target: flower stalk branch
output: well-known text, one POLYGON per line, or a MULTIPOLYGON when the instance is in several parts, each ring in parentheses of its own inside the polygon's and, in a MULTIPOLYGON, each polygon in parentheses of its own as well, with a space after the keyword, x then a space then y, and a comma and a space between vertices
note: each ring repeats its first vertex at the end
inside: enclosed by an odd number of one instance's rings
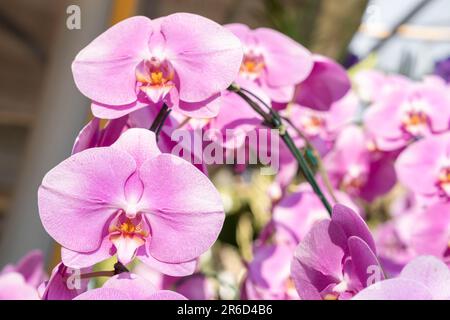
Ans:
POLYGON ((88 279, 98 277, 111 277, 115 275, 115 271, 113 270, 109 270, 111 271, 101 271, 93 272, 82 274, 80 275, 80 279, 88 279))
POLYGON ((159 111, 149 130, 154 132, 156 136, 157 140, 158 140, 159 135, 164 123, 166 120, 168 116, 171 111, 165 103, 164 103, 160 110, 159 111))
POLYGON ((289 118, 283 117, 281 118, 287 122, 296 133, 305 141, 307 149, 305 153, 309 160, 315 164, 327 190, 334 202, 337 202, 336 196, 334 194, 333 188, 330 180, 325 168, 322 160, 319 153, 315 147, 311 143, 307 137, 295 126, 289 118))
POLYGON ((80 276, 81 279, 88 279, 96 277, 112 277, 121 273, 125 272, 129 272, 129 271, 122 263, 118 262, 114 265, 114 270, 103 271, 99 271, 82 274, 80 276))
POLYGON ((325 208, 331 217, 332 210, 331 206, 318 184, 311 169, 306 160, 294 143, 292 138, 284 126, 281 118, 278 112, 267 106, 255 95, 249 92, 245 92, 237 86, 233 84, 227 89, 237 94, 248 103, 248 105, 258 113, 264 120, 264 125, 271 128, 279 130, 280 136, 296 160, 303 175, 314 191, 319 198, 325 208), (250 95, 264 105, 269 109, 268 113, 263 110, 258 103, 248 96, 250 95))

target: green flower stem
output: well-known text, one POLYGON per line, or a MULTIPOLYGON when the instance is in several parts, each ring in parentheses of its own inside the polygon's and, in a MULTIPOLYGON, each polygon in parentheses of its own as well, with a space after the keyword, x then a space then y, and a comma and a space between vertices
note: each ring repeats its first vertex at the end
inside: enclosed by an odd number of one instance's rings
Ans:
POLYGON ((331 217, 332 210, 331 206, 324 194, 320 188, 315 178, 313 173, 305 159, 299 150, 295 145, 291 137, 286 130, 285 133, 280 135, 282 139, 285 143, 297 161, 299 165, 301 171, 307 181, 311 186, 316 194, 317 195, 331 217))
POLYGON ((98 277, 111 277, 115 275, 114 270, 110 271, 101 271, 88 273, 82 274, 80 275, 80 279, 88 279, 98 277))
POLYGON ((246 90, 245 92, 236 85, 234 84, 227 89, 237 94, 248 103, 250 107, 256 111, 264 120, 264 124, 268 127, 278 130, 281 138, 284 142, 296 160, 303 175, 314 191, 330 215, 331 216, 332 209, 330 204, 318 184, 314 176, 314 174, 307 162, 299 150, 295 145, 290 135, 283 124, 281 118, 277 112, 268 106, 260 99, 255 95, 246 90), (252 98, 262 103, 265 107, 269 109, 268 113, 263 110, 252 98), (252 96, 251 99, 248 95, 252 96))
POLYGON ((290 119, 283 117, 281 118, 287 122, 306 143, 307 149, 305 153, 309 160, 315 165, 316 165, 319 172, 321 176, 325 186, 329 194, 335 203, 337 202, 329 177, 326 171, 322 160, 317 150, 311 143, 305 135, 294 125, 290 119))

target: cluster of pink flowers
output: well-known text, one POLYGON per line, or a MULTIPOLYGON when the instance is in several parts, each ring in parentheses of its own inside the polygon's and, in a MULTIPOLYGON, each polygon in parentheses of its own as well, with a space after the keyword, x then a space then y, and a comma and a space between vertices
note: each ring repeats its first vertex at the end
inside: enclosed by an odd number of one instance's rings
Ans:
MULTIPOLYGON (((274 30, 263 28, 253 30, 242 24, 221 25, 195 14, 178 13, 153 20, 143 17, 134 17, 120 22, 92 41, 76 56, 72 66, 74 79, 79 91, 90 99, 93 118, 81 131, 74 143, 72 155, 46 174, 38 191, 39 214, 45 231, 61 246, 61 261, 47 278, 42 255, 33 251, 16 265, 5 267, 0 274, 0 299, 214 299, 220 297, 220 277, 203 272, 200 262, 219 237, 225 218, 223 199, 208 175, 208 167, 201 161, 192 163, 172 153, 175 146, 172 136, 180 127, 192 134, 213 130, 224 138, 230 128, 237 132, 237 143, 211 135, 209 144, 198 145, 201 151, 214 146, 228 150, 245 149, 251 152, 263 148, 246 141, 246 133, 263 131, 266 126, 278 129, 281 137, 289 136, 301 155, 293 153, 289 141, 270 153, 280 158, 280 169, 266 193, 272 204, 269 220, 253 242, 251 257, 245 261, 245 273, 237 281, 236 296, 245 299, 450 299, 450 87, 442 80, 432 77, 416 82, 401 76, 366 70, 354 76, 354 90, 347 72, 339 64, 325 57, 313 54, 290 38, 274 30), (297 159, 304 156, 318 186, 300 179, 306 165, 297 159), (114 270, 98 271, 93 266, 110 258, 115 260, 114 270), (99 276, 111 277, 100 287, 91 289, 88 281, 99 276), (281 123, 278 127, 268 123, 259 110, 281 123), (376 227, 373 236, 366 222, 376 227)), ((196 153, 188 146, 184 151, 196 153)))

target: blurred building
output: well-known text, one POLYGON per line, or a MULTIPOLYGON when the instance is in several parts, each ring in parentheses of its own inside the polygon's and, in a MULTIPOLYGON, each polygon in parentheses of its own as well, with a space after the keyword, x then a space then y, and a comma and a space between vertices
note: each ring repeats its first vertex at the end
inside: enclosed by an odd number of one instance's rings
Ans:
POLYGON ((0 2, 0 85, 0 240, 0 265, 16 260, 30 249, 39 248, 50 254, 53 244, 43 229, 37 211, 37 188, 46 172, 69 155, 74 137, 88 117, 89 103, 78 91, 73 82, 70 67, 72 59, 81 48, 103 30, 111 20, 111 1, 103 0, 53 1, 16 0, 0 2), (71 5, 78 5, 80 9, 81 29, 71 29, 67 27, 66 21, 69 16, 67 9, 71 5))
POLYGON ((377 59, 379 68, 391 72, 401 72, 416 78, 433 71, 436 62, 444 59, 450 56, 450 0, 371 0, 366 10, 361 27, 351 43, 350 50, 361 58, 366 57, 374 48, 378 48, 377 59))

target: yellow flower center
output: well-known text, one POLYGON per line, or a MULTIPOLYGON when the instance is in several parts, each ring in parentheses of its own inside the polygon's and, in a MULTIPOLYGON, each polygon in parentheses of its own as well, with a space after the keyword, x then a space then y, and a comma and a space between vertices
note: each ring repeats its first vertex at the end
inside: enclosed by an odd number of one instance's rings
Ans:
POLYGON ((420 112, 413 112, 409 114, 405 122, 405 125, 408 126, 416 126, 423 125, 427 123, 427 117, 424 113, 420 112))
POLYGON ((123 223, 121 224, 119 228, 121 232, 125 233, 129 233, 130 234, 135 232, 136 228, 133 223, 132 223, 130 219, 128 219, 123 223))
POLYGON ((428 103, 422 99, 416 98, 402 105, 403 112, 404 115, 402 121, 404 130, 405 130, 414 136, 418 136, 422 135, 427 128, 428 124, 428 117, 426 112, 429 108, 428 103))
POLYGON ((150 76, 152 84, 155 85, 159 85, 163 83, 163 81, 167 81, 168 80, 163 78, 163 73, 160 71, 156 71, 158 72, 151 72, 150 76))
POLYGON ((326 294, 323 298, 323 300, 336 300, 338 299, 338 295, 334 294, 326 294))
POLYGON ((160 61, 156 59, 152 59, 143 61, 136 69, 136 80, 141 83, 141 87, 146 87, 150 86, 155 87, 160 87, 165 85, 169 82, 173 80, 174 76, 174 70, 172 66, 168 62, 164 61, 160 61))
POLYGON ((321 117, 318 115, 309 115, 302 118, 302 124, 303 128, 307 134, 312 136, 317 135, 319 134, 321 130, 325 125, 325 120, 321 117))
POLYGON ((257 78, 265 67, 264 59, 262 55, 254 53, 253 51, 249 51, 249 52, 245 54, 240 68, 240 72, 241 74, 250 78, 253 79, 257 78))
POLYGON ((119 232, 124 236, 129 236, 131 237, 136 235, 142 237, 142 238, 146 238, 149 234, 148 232, 144 230, 142 224, 144 222, 140 221, 136 226, 133 222, 132 219, 126 218, 122 223, 115 225, 114 225, 109 229, 110 233, 115 232, 119 232))

